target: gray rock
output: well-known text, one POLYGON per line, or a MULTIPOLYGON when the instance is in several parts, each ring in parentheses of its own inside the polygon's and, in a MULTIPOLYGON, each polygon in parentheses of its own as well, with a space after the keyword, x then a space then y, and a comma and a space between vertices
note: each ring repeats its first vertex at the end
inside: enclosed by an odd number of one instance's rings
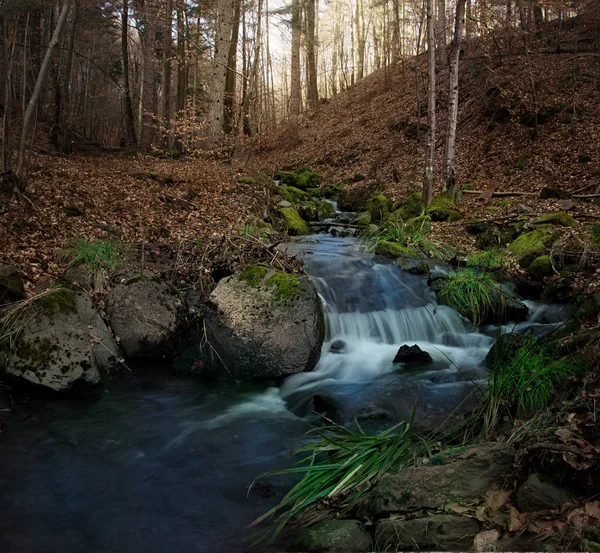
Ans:
POLYGON ((149 279, 141 278, 130 282, 118 285, 109 292, 105 299, 108 320, 128 359, 158 359, 171 357, 174 351, 185 319, 186 309, 184 301, 178 291, 169 284, 149 279))
POLYGON ((26 298, 26 295, 23 282, 15 267, 7 264, 0 264, 0 306, 15 302, 26 298))
POLYGON ((335 340, 335 341, 331 343, 329 352, 333 353, 343 353, 346 349, 346 343, 342 340, 335 340))
POLYGON ((404 345, 400 346, 400 347, 394 358, 393 363, 399 363, 424 365, 431 364, 433 360, 431 356, 428 352, 422 350, 417 344, 412 346, 404 345))
POLYGON ((573 200, 569 199, 564 199, 566 200, 558 200, 557 202, 561 211, 569 211, 573 209, 575 204, 574 204, 573 200))
POLYGON ((368 533, 365 532, 358 521, 354 520, 334 520, 320 523, 319 523, 303 531, 290 546, 290 551, 310 553, 354 553, 371 551, 371 539, 368 533))
POLYGON ((455 550, 459 548, 468 549, 473 543, 474 537, 480 530, 480 525, 478 521, 471 518, 452 515, 433 515, 428 517, 406 520, 382 520, 377 523, 375 537, 377 551, 387 551, 391 546, 397 550, 406 550, 415 551, 425 548, 432 550, 455 550))
POLYGON ((292 203, 289 203, 291 202, 285 200, 281 200, 277 205, 278 208, 288 208, 293 207, 292 203))
POLYGON ((213 354, 207 361, 219 370, 225 370, 237 378, 277 378, 312 369, 318 360, 324 336, 324 318, 320 301, 313 285, 306 277, 290 275, 271 269, 255 266, 220 281, 209 299, 214 308, 205 314, 205 323, 210 350, 213 354))
POLYGON ((122 372, 121 352, 88 296, 65 289, 58 289, 42 297, 33 304, 30 318, 14 346, 6 352, 6 376, 64 394, 75 395, 101 390, 102 380, 114 378, 122 372))
POLYGON ((523 204, 518 204, 517 208, 517 212, 520 214, 530 215, 534 212, 533 208, 523 204))
POLYGON ((392 512, 409 512, 426 509, 444 510, 448 504, 469 505, 483 501, 488 491, 501 488, 507 475, 512 471, 515 452, 511 445, 500 443, 491 443, 483 446, 471 448, 463 452, 446 457, 443 465, 429 465, 409 468, 397 474, 384 476, 372 492, 368 507, 369 511, 376 516, 382 516, 392 512))
POLYGON ((539 474, 533 473, 517 490, 515 500, 516 505, 521 512, 525 512, 560 509, 566 503, 570 502, 571 499, 568 493, 554 484, 541 478, 539 474))

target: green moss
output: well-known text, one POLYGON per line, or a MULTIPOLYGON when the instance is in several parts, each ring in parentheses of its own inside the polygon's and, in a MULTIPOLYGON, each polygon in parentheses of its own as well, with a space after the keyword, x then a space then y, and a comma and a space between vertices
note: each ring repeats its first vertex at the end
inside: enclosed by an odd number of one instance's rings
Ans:
POLYGON ((457 447, 448 449, 436 454, 431 457, 429 461, 431 465, 443 465, 446 459, 453 456, 465 452, 473 446, 459 446, 457 447))
POLYGON ((330 202, 323 200, 318 203, 317 206, 318 216, 320 220, 327 219, 333 217, 335 213, 335 210, 333 206, 330 202))
POLYGON ((255 179, 252 177, 248 176, 244 176, 239 179, 238 180, 239 183, 243 184, 252 185, 256 185, 257 183, 256 179, 255 179))
POLYGON ((67 314, 76 312, 75 293, 72 291, 61 288, 45 295, 36 300, 35 304, 41 308, 48 311, 67 314))
POLYGON ((382 221, 386 219, 389 215, 389 203, 387 198, 383 194, 379 194, 370 198, 366 204, 366 210, 370 213, 372 220, 382 221))
POLYGON ((306 190, 309 188, 315 188, 320 187, 322 180, 320 175, 307 168, 304 168, 295 173, 288 171, 277 171, 274 176, 275 179, 281 181, 282 184, 295 187, 302 190, 306 190))
POLYGON ((501 269, 506 267, 508 261, 506 249, 491 249, 486 251, 473 254, 468 256, 466 262, 467 266, 479 267, 485 269, 501 269))
POLYGON ((276 301, 287 301, 295 299, 298 295, 300 291, 300 277, 291 274, 287 274, 280 271, 275 271, 266 281, 267 286, 274 288, 273 296, 276 301))
POLYGON ((551 261, 550 257, 547 255, 543 255, 534 259, 529 267, 529 271, 540 279, 554 274, 554 272, 551 261))
POLYGON ((307 188, 306 191, 310 196, 316 198, 320 198, 324 197, 325 193, 325 189, 321 188, 307 188))
POLYGON ((365 211, 357 214, 353 221, 354 224, 363 226, 367 226, 371 224, 371 216, 369 212, 365 211))
POLYGON ((430 216, 433 221, 443 221, 452 222, 457 221, 463 218, 463 215, 454 208, 454 203, 444 195, 440 194, 432 199, 432 201, 426 212, 430 216))
POLYGON ((397 222, 401 221, 405 221, 421 215, 423 211, 422 200, 422 193, 418 192, 415 192, 410 194, 402 206, 393 213, 391 217, 395 219, 397 222))
POLYGON ((279 210, 285 221, 288 233, 290 236, 294 236, 310 234, 310 229, 307 224, 293 207, 289 207, 287 208, 283 208, 279 210))
POLYGON ((52 348, 51 343, 48 338, 41 339, 36 337, 33 341, 21 341, 18 345, 16 353, 19 357, 29 363, 36 365, 48 363, 52 358, 52 348))
POLYGON ((592 224, 591 226, 592 240, 594 244, 600 245, 600 224, 592 224))
POLYGON ((384 256, 392 258, 396 258, 409 256, 412 257, 419 257, 419 254, 415 251, 407 247, 401 246, 395 243, 383 240, 378 241, 374 250, 375 254, 384 256))
POLYGON ((510 244, 508 248, 517 258, 522 267, 528 268, 534 260, 538 257, 546 254, 548 249, 554 241, 554 236, 552 232, 549 232, 547 228, 541 228, 534 231, 523 234, 517 238, 510 244))
POLYGON ((549 224, 552 225, 574 227, 576 224, 576 220, 570 215, 564 212, 557 212, 543 215, 533 221, 534 226, 535 225, 549 224))
POLYGON ((475 188, 474 184, 470 183, 465 183, 462 187, 461 189, 464 191, 471 191, 475 190, 475 188))
POLYGON ((293 186, 287 186, 287 192, 291 202, 294 203, 298 203, 304 201, 310 201, 310 195, 302 190, 293 186))
POLYGON ((239 279, 245 282, 252 287, 257 287, 260 285, 267 273, 267 269, 262 266, 252 265, 247 267, 243 270, 239 276, 239 279))
POLYGON ((527 159, 523 157, 520 157, 515 164, 515 167, 520 170, 525 170, 527 166, 527 159))
POLYGON ((430 232, 432 231, 431 216, 426 215, 415 217, 410 219, 405 222, 405 227, 416 231, 421 230, 426 233, 430 232))

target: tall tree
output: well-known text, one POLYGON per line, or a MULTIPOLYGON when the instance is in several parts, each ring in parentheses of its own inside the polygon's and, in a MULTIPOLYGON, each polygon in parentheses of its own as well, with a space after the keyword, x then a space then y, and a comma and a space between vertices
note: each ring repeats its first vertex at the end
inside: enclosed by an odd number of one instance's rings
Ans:
POLYGON ((214 49, 214 56, 209 111, 209 134, 207 140, 207 145, 209 148, 214 147, 218 144, 222 135, 223 125, 224 99, 227 71, 227 66, 233 21, 235 0, 219 0, 217 8, 218 10, 217 16, 216 37, 214 49))
POLYGON ((307 62, 308 100, 309 106, 312 112, 317 112, 319 103, 319 97, 317 81, 316 56, 315 51, 316 46, 315 27, 315 0, 306 0, 306 24, 307 34, 306 38, 307 52, 307 62))
POLYGON ((140 16, 139 21, 143 60, 143 68, 141 102, 141 122, 139 146, 141 151, 146 152, 150 150, 154 134, 153 122, 154 118, 155 83, 156 75, 155 51, 156 41, 157 14, 158 0, 143 0, 140 4, 140 16))
POLYGON ((301 74, 300 55, 301 33, 301 19, 300 0, 292 0, 291 11, 291 28, 292 32, 291 55, 291 71, 290 92, 289 113, 293 125, 297 125, 301 110, 301 74))
POLYGON ((438 0, 437 4, 438 8, 437 27, 437 42, 436 46, 437 50, 437 63, 444 68, 448 62, 447 38, 446 5, 445 0, 438 0))
POLYGON ((30 126, 33 121, 39 99, 50 68, 52 56, 60 40, 61 34, 65 26, 69 12, 73 4, 73 0, 66 0, 63 4, 57 24, 55 28, 39 72, 37 78, 34 90, 27 106, 23 120, 18 152, 16 178, 16 186, 14 192, 15 196, 20 196, 24 191, 26 184, 26 168, 27 164, 26 151, 27 140, 30 126))
POLYGON ((444 162, 444 189, 453 201, 456 199, 456 178, 455 165, 456 133, 458 114, 459 82, 459 62, 461 45, 463 37, 465 10, 465 4, 466 0, 457 0, 455 25, 453 43, 451 54, 449 82, 449 100, 448 129, 446 139, 444 162))
POLYGON ((165 145, 168 146, 170 139, 171 115, 171 87, 172 73, 171 68, 173 20, 172 22, 173 4, 173 0, 166 0, 165 7, 165 21, 163 43, 163 55, 162 66, 161 85, 162 99, 160 109, 160 116, 166 132, 163 140, 165 145))
POLYGON ((232 34, 228 54, 226 82, 225 87, 223 125, 223 131, 227 134, 231 133, 233 126, 233 122, 235 115, 235 105, 236 87, 237 81, 236 77, 237 73, 237 53, 239 33, 241 6, 241 0, 234 0, 234 11, 232 29, 232 34))
POLYGON ((427 147, 423 187, 422 202, 425 206, 429 206, 432 198, 435 152, 436 124, 436 78, 435 74, 436 64, 435 41, 434 11, 433 0, 427 0, 427 6, 426 10, 427 24, 428 66, 428 122, 427 147))
POLYGON ((130 86, 129 65, 128 31, 129 21, 129 5, 128 0, 122 0, 121 27, 121 51, 123 75, 123 97, 125 116, 125 121, 126 139, 128 144, 135 146, 137 143, 135 127, 135 120, 133 110, 130 86))
POLYGON ((356 0, 356 20, 357 56, 357 80, 361 80, 364 76, 365 56, 365 34, 364 13, 363 0, 356 0))

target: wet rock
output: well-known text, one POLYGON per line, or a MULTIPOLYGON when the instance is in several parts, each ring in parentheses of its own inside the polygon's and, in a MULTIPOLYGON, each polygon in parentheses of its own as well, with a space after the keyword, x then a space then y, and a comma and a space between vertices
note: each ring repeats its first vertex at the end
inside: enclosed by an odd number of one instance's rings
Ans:
POLYGON ((377 523, 375 535, 376 550, 387 550, 391 546, 398 550, 408 550, 412 551, 424 549, 435 550, 454 550, 460 548, 465 550, 471 546, 475 536, 480 532, 480 524, 476 519, 452 515, 446 515, 442 514, 407 520, 382 520, 377 523))
POLYGON ((362 409, 356 414, 356 420, 392 420, 392 414, 388 411, 382 408, 378 408, 374 406, 370 406, 362 409))
POLYGON ((105 299, 107 316, 111 327, 120 340, 120 344, 128 359, 169 359, 173 354, 185 321, 186 309, 185 303, 178 291, 169 284, 146 278, 138 278, 118 285, 109 292, 105 299))
POLYGON ((569 494, 565 491, 551 482, 544 480, 539 474, 533 473, 517 490, 515 500, 516 505, 521 512, 525 512, 560 509, 566 503, 571 501, 569 494))
POLYGON ((533 275, 539 279, 553 275, 554 273, 550 256, 546 255, 542 255, 534 259, 529 268, 529 272, 533 275))
POLYGON ((493 300, 491 309, 487 313, 483 321, 484 324, 505 324, 509 322, 521 322, 526 320, 529 313, 529 309, 522 301, 518 295, 500 284, 498 284, 493 292, 493 300))
POLYGON ((380 517, 392 512, 410 512, 426 509, 444 510, 450 503, 462 506, 483 502, 486 495, 490 490, 500 489, 513 468, 515 453, 511 445, 501 443, 490 443, 442 458, 443 464, 422 466, 409 468, 398 473, 384 476, 372 492, 367 508, 372 515, 380 517))
POLYGON ((408 267, 404 269, 411 274, 419 276, 425 276, 429 274, 429 267, 427 263, 423 261, 411 260, 415 263, 408 264, 408 267))
POLYGON ((101 391, 103 382, 116 378, 121 374, 123 366, 120 361, 122 354, 88 295, 61 288, 52 291, 41 297, 34 304, 36 314, 23 329, 13 347, 5 346, 6 361, 5 366, 6 375, 10 378, 66 395, 81 395, 101 391))
POLYGON ((544 187, 540 192, 540 199, 571 199, 573 194, 563 189, 556 187, 544 187))
POLYGON ((0 306, 4 305, 25 299, 26 295, 23 282, 15 267, 5 264, 0 264, 0 306))
POLYGON ((346 347, 346 343, 342 340, 335 340, 330 346, 329 352, 334 353, 342 353, 345 351, 346 347))
POLYGON ((288 234, 291 236, 305 235, 311 233, 310 229, 306 222, 302 219, 296 210, 292 207, 278 209, 284 220, 288 234))
POLYGON ((330 218, 334 216, 335 212, 334 206, 329 202, 325 200, 321 200, 317 205, 318 219, 323 220, 330 218))
POLYGON ((354 553, 371 551, 371 539, 368 533, 362 527, 358 520, 333 520, 316 524, 303 531, 294 541, 289 550, 297 552, 314 553, 354 553))
POLYGON ((205 315, 208 342, 211 346, 211 351, 216 352, 211 361, 215 369, 228 372, 237 378, 276 378, 312 369, 318 360, 324 336, 324 321, 321 303, 314 287, 308 279, 300 276, 287 274, 260 266, 250 266, 241 272, 221 280, 210 296, 211 309, 205 315))
POLYGON ((486 356, 485 360, 489 367, 492 367, 496 365, 501 366, 513 360, 519 350, 524 344, 527 338, 524 335, 515 333, 508 333, 499 337, 495 343, 490 349, 486 356))
POLYGON ((418 364, 423 365, 432 363, 432 357, 428 352, 424 351, 417 345, 410 346, 406 345, 402 345, 394 358, 393 363, 414 364, 418 364))
POLYGON ((313 400, 314 412, 320 414, 337 423, 341 423, 343 420, 343 411, 340 404, 333 398, 321 395, 316 395, 311 399, 313 400))

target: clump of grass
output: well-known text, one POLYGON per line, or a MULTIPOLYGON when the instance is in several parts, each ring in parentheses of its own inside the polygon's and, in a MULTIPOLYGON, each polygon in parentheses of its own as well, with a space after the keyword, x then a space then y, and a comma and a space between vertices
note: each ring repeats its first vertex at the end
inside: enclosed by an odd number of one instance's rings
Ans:
POLYGON ((549 351, 537 342, 535 338, 529 337, 511 360, 506 363, 500 363, 494 364, 490 373, 483 407, 485 427, 488 432, 495 427, 502 416, 507 415, 523 418, 528 417, 548 407, 558 385, 580 368, 567 358, 556 359, 549 351))
POLYGON ((506 267, 508 263, 508 254, 506 250, 502 249, 492 249, 490 250, 474 254, 467 257, 466 264, 470 267, 478 267, 486 269, 502 269, 506 267))
POLYGON ((445 261, 452 259, 456 253, 452 247, 427 237, 426 221, 422 221, 419 225, 413 225, 401 223, 390 223, 387 227, 372 234, 366 234, 361 237, 360 244, 367 252, 375 252, 378 242, 383 241, 391 242, 412 250, 419 254, 445 261))
POLYGON ((270 238, 268 228, 262 227, 257 226, 250 223, 245 223, 241 230, 238 233, 238 235, 244 238, 248 238, 253 237, 257 238, 262 241, 269 242, 270 238))
POLYGON ((95 275, 102 271, 107 271, 115 269, 120 265, 121 261, 122 246, 114 241, 106 241, 102 240, 90 241, 83 239, 79 239, 70 246, 62 251, 62 259, 68 261, 70 266, 80 265, 84 265, 95 275))
POLYGON ((286 524, 293 519, 314 522, 319 519, 319 514, 328 513, 322 507, 335 507, 337 512, 345 511, 357 503, 365 494, 386 472, 397 471, 412 464, 424 447, 424 443, 411 434, 411 423, 402 422, 377 435, 367 435, 357 423, 357 431, 334 424, 309 431, 303 438, 317 435, 319 439, 297 450, 296 454, 305 456, 292 468, 266 473, 262 477, 271 475, 304 474, 302 480, 295 485, 276 506, 253 522, 253 526, 269 520, 274 520, 275 525, 257 534, 257 543, 268 537, 273 541, 286 524))
POLYGON ((463 269, 451 274, 442 284, 439 294, 441 301, 471 320, 475 326, 479 326, 485 319, 487 315, 492 309, 497 298, 497 284, 490 275, 469 269, 463 269))

